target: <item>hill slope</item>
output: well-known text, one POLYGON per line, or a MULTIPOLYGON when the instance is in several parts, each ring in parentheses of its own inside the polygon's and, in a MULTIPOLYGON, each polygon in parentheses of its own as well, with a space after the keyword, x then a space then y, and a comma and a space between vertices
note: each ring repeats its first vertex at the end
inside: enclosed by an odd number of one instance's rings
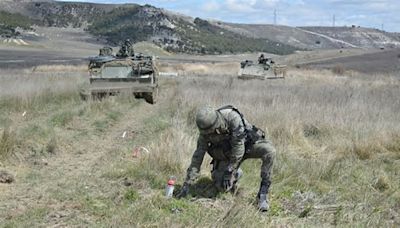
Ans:
POLYGON ((342 40, 344 41, 360 47, 369 47, 373 48, 388 47, 393 47, 400 46, 400 38, 394 34, 386 32, 381 30, 368 28, 356 27, 303 27, 302 29, 331 37, 335 39, 342 40))
POLYGON ((274 41, 280 42, 300 48, 311 49, 351 48, 366 48, 389 47, 393 47, 400 46, 400 39, 398 35, 375 29, 365 28, 341 27, 291 27, 287 26, 243 24, 238 24, 219 22, 214 22, 213 24, 230 31, 250 37, 260 38, 261 37, 267 38, 274 41))
POLYGON ((111 4, 102 4, 74 2, 59 2, 48 0, 17 0, 13 1, 0 1, 0 8, 10 13, 18 13, 35 20, 37 24, 47 26, 65 27, 69 26, 76 27, 83 27, 90 23, 95 19, 114 8, 118 7, 121 5, 111 4))
POLYGON ((0 11, 0 35, 2 35, 6 37, 10 37, 20 34, 15 30, 18 28, 26 29, 30 29, 30 28, 33 23, 33 21, 29 18, 22 15, 18 13, 11 13, 3 11, 0 11))
POLYGON ((67 27, 84 28, 92 34, 105 39, 111 44, 118 44, 121 40, 129 38, 136 42, 145 41, 150 41, 169 51, 202 54, 210 54, 248 52, 267 52, 277 54, 287 54, 299 49, 319 49, 400 47, 400 40, 399 35, 374 29, 337 27, 296 27, 268 25, 237 24, 204 20, 178 14, 148 5, 126 4, 101 4, 74 2, 61 2, 49 0, 6 0, 0 2, 0 7, 8 17, 14 18, 12 22, 0 22, 0 35, 17 36, 16 28, 29 28, 32 24, 49 27, 67 27))
POLYGON ((257 38, 247 37, 219 27, 199 18, 190 18, 184 17, 147 5, 143 6, 128 6, 116 8, 106 14, 99 20, 94 21, 88 30, 95 35, 106 37, 110 42, 115 44, 122 39, 131 38, 136 41, 150 40, 170 51, 193 53, 211 54, 220 53, 249 52, 260 51, 278 54, 287 54, 293 52, 297 48, 274 41, 271 41, 265 38, 257 38))
POLYGON ((122 5, 114 4, 101 4, 66 2, 45 1, 31 0, 23 0, 19 1, 5 1, 0 3, 0 6, 8 12, 16 14, 19 13, 34 20, 36 24, 43 26, 70 27, 79 27, 88 28, 88 31, 95 35, 106 39, 112 44, 118 44, 121 40, 129 38, 136 42, 145 41, 151 41, 164 48, 170 51, 178 52, 212 54, 221 53, 246 52, 255 52, 259 51, 280 54, 286 54, 291 53, 297 49, 289 45, 263 38, 258 38, 248 37, 217 27, 204 20, 180 15, 147 5, 141 6, 134 4, 126 4, 122 5))

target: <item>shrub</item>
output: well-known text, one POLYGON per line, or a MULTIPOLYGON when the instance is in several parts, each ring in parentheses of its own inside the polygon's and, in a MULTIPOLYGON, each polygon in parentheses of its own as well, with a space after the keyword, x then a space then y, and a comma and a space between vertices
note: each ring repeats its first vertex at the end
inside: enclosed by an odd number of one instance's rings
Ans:
POLYGON ((46 146, 46 152, 49 153, 54 154, 56 152, 57 148, 57 139, 54 137, 52 137, 49 141, 46 146))
POLYGON ((380 191, 384 191, 390 188, 390 182, 388 178, 388 177, 383 175, 378 178, 374 184, 374 188, 380 191))
POLYGON ((7 158, 12 153, 14 148, 16 144, 16 137, 15 133, 10 131, 11 130, 7 129, 3 131, 3 132, 0 139, 0 160, 3 160, 7 158))
POLYGON ((68 123, 72 121, 74 116, 74 113, 70 111, 66 111, 55 115, 53 117, 51 120, 51 121, 54 126, 65 127, 68 123))
POLYGON ((125 192, 124 197, 124 199, 130 202, 134 202, 140 198, 140 196, 136 190, 134 189, 129 189, 125 192))
POLYGON ((337 75, 344 75, 345 71, 344 67, 341 65, 336 65, 332 68, 332 72, 337 75))

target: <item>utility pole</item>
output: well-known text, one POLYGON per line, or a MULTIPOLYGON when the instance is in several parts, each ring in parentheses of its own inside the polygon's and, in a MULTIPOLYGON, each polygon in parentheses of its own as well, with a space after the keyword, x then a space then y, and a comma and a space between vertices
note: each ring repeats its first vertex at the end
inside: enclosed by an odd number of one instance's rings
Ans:
POLYGON ((382 22, 381 29, 383 32, 384 30, 384 24, 382 22))
POLYGON ((332 20, 332 27, 335 27, 336 19, 335 15, 334 13, 332 20))
POLYGON ((277 25, 277 12, 275 8, 274 11, 274 25, 277 25))

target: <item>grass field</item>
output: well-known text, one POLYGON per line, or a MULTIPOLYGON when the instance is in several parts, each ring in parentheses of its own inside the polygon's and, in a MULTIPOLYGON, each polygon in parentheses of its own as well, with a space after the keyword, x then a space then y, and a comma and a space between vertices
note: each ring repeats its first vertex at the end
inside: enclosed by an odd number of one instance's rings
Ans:
POLYGON ((0 169, 10 171, 17 180, 11 184, 0 184, 0 227, 52 226, 59 227, 249 227, 322 227, 330 226, 351 227, 400 227, 400 124, 400 80, 388 75, 367 76, 346 73, 342 76, 335 76, 331 71, 291 70, 285 80, 257 81, 240 81, 234 78, 236 67, 206 66, 197 68, 187 65, 175 66, 185 72, 186 67, 191 75, 173 79, 161 79, 161 94, 158 105, 149 105, 143 101, 124 96, 86 102, 80 100, 78 91, 86 82, 87 73, 80 69, 71 69, 44 67, 34 70, 9 70, 0 72, 0 169), (255 198, 259 184, 260 160, 243 162, 244 175, 238 194, 214 194, 211 187, 209 157, 203 162, 201 180, 191 189, 192 195, 186 199, 166 199, 163 193, 168 176, 175 175, 181 185, 196 142, 197 132, 194 122, 195 110, 202 105, 220 106, 224 104, 232 104, 238 107, 249 121, 265 130, 278 151, 273 173, 273 183, 270 196, 271 208, 267 214, 256 211, 255 198), (150 152, 133 152, 140 147, 146 147, 150 152))

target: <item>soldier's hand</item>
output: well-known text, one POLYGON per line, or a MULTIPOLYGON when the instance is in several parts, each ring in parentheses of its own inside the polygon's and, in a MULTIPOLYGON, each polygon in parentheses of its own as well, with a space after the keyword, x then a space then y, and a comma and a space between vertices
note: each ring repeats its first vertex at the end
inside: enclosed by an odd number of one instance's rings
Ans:
POLYGON ((189 185, 186 183, 184 183, 180 191, 177 195, 177 198, 182 198, 186 197, 189 193, 189 185))
POLYGON ((233 173, 231 172, 227 172, 227 170, 224 174, 223 183, 223 187, 226 192, 230 190, 231 190, 232 186, 233 186, 233 182, 234 178, 233 177, 233 173))

